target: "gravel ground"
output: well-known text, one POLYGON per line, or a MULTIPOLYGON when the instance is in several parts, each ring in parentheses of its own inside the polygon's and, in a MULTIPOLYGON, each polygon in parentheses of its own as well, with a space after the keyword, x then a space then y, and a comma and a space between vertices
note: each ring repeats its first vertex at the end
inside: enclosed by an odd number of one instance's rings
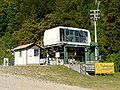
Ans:
POLYGON ((75 86, 69 86, 67 85, 54 83, 46 81, 38 80, 30 78, 27 78, 22 76, 18 76, 7 74, 0 73, 0 90, 91 90, 89 89, 84 88, 75 86))

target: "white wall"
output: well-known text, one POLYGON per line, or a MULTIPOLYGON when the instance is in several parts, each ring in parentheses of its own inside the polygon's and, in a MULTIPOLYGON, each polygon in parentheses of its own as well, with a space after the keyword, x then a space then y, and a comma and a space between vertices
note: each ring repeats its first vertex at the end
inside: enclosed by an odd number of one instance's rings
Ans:
POLYGON ((59 28, 54 28, 52 29, 46 30, 44 33, 44 39, 43 39, 45 47, 47 45, 55 44, 59 43, 59 28))
POLYGON ((39 51, 39 55, 38 56, 34 56, 34 49, 29 49, 27 52, 27 64, 39 64, 40 60, 40 48, 39 51))
POLYGON ((44 46, 56 44, 57 44, 61 43, 59 44, 64 43, 70 44, 81 45, 88 45, 89 46, 91 41, 90 34, 90 32, 88 30, 84 29, 75 28, 69 27, 60 27, 62 26, 54 28, 53 28, 45 31, 44 33, 44 37, 43 42, 44 40, 44 46), (71 30, 74 30, 81 31, 79 30, 86 31, 88 32, 88 42, 87 43, 83 43, 69 42, 61 42, 60 39, 60 28, 66 29, 67 28, 71 30))
POLYGON ((26 50, 22 50, 21 53, 21 58, 20 55, 20 51, 15 51, 15 65, 26 65, 26 50))
POLYGON ((40 60, 40 48, 39 51, 39 55, 38 56, 34 56, 34 49, 30 49, 26 50, 22 50, 21 53, 21 58, 20 55, 20 51, 15 51, 15 65, 21 65, 34 64, 39 64, 40 60))

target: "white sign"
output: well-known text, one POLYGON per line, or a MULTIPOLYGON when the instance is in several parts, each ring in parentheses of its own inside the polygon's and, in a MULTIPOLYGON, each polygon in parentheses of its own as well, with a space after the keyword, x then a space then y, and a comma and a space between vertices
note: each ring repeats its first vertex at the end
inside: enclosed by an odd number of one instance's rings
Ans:
POLYGON ((3 66, 4 64, 4 66, 8 66, 9 64, 9 59, 8 58, 4 58, 3 66))
POLYGON ((56 52, 56 57, 60 57, 60 52, 56 52))

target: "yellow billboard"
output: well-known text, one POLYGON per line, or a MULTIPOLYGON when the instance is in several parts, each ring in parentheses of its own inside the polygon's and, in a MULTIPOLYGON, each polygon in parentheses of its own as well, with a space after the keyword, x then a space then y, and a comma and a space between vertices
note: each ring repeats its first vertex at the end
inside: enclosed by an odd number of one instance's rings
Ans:
POLYGON ((95 74, 113 74, 114 72, 114 63, 107 63, 97 62, 99 63, 95 63, 95 74))

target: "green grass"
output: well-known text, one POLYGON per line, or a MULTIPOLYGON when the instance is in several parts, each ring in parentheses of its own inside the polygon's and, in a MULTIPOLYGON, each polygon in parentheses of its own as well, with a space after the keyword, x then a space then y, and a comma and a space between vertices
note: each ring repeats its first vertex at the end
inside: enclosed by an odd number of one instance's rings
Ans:
POLYGON ((113 75, 97 76, 91 76, 83 75, 77 72, 72 70, 69 68, 62 66, 13 66, 5 67, 1 66, 0 68, 0 72, 8 73, 16 75, 22 75, 27 77, 31 77, 37 79, 45 80, 59 83, 71 85, 80 86, 87 88, 91 88, 95 90, 120 90, 120 73, 117 73, 113 75))

